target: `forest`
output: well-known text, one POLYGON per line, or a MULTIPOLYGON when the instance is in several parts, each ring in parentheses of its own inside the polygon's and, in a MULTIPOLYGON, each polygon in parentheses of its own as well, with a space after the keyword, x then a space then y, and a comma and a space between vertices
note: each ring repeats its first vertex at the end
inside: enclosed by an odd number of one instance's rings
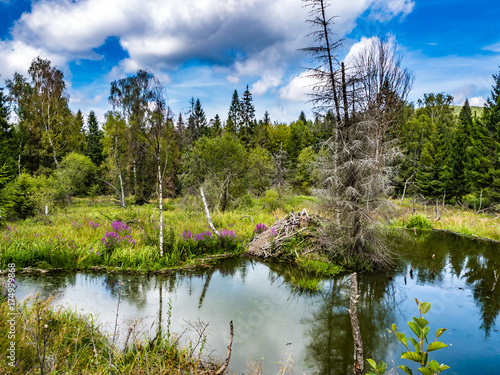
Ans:
MULTIPOLYGON (((121 205, 149 203, 157 197, 158 166, 160 170, 165 198, 195 193, 198 187, 204 185, 209 192, 214 209, 223 211, 241 203, 247 195, 258 196, 274 193, 311 194, 322 185, 317 161, 325 153, 324 146, 333 133, 335 117, 332 112, 308 120, 302 111, 297 120, 289 124, 272 121, 267 111, 262 119, 256 119, 252 96, 247 86, 241 98, 236 89, 229 103, 226 121, 218 115, 208 120, 200 100, 192 98, 189 113, 174 114, 165 102, 163 89, 150 71, 140 70, 136 75, 112 82, 109 99, 111 108, 101 125, 92 110, 85 120, 82 112, 71 113, 63 75, 50 61, 37 58, 32 64, 27 78, 18 73, 1 92, 0 101, 1 146, 0 150, 0 204, 3 219, 23 219, 49 208, 68 204, 73 196, 88 196, 115 193, 121 205)), ((398 149, 392 164, 398 170, 391 176, 392 196, 419 196, 430 201, 438 199, 451 203, 486 208, 497 205, 500 198, 500 169, 498 151, 500 139, 500 74, 494 74, 491 96, 485 108, 471 108, 467 100, 461 108, 453 107, 453 97, 444 93, 429 93, 415 103, 405 102, 402 114, 391 124, 386 140, 398 149)))

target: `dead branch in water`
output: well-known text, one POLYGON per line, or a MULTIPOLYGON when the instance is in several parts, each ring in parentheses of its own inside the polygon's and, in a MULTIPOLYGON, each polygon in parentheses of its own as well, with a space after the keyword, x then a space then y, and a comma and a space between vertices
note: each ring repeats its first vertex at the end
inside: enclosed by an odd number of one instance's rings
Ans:
POLYGON ((359 322, 357 316, 356 308, 359 296, 357 293, 357 274, 353 273, 351 276, 350 305, 350 308, 347 310, 350 316, 353 337, 354 343, 354 375, 362 375, 364 370, 363 357, 363 347, 359 325, 359 322))
POLYGON ((233 322, 231 319, 230 324, 230 339, 228 345, 228 352, 226 360, 223 364, 215 373, 215 375, 219 375, 223 374, 227 367, 229 363, 232 349, 233 335, 233 322))

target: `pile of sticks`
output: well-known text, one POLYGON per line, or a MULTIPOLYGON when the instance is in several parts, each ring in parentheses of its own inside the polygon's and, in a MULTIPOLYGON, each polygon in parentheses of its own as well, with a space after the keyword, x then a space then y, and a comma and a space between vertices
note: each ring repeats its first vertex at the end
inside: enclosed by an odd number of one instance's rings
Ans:
MULTIPOLYGON (((270 228, 253 238, 249 244, 248 253, 252 255, 265 258, 282 256, 285 252, 284 244, 293 237, 305 231, 314 223, 320 223, 320 218, 315 215, 309 215, 304 208, 301 212, 295 213, 293 211, 282 219, 278 219, 270 228)), ((302 241, 296 245, 299 247, 304 241, 309 240, 314 240, 308 230, 307 233, 301 236, 302 241)))

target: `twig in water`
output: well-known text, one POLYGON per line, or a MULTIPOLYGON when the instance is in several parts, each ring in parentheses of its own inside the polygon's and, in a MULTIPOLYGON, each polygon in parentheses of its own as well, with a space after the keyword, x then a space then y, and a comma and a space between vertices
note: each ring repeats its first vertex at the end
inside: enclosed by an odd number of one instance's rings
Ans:
POLYGON ((494 282, 493 286, 491 290, 491 293, 493 293, 497 283, 499 276, 499 274, 498 276, 496 270, 494 270, 494 282))
POLYGON ((229 363, 232 349, 233 335, 233 322, 231 319, 230 324, 230 339, 228 345, 228 352, 226 360, 223 364, 215 373, 215 375, 219 375, 223 374, 227 367, 229 363))

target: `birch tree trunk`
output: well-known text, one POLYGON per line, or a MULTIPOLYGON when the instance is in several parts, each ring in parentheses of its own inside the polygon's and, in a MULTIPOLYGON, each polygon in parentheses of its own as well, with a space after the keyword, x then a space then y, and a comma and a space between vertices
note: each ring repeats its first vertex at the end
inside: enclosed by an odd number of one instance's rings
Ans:
POLYGON ((162 183, 161 165, 161 161, 162 160, 158 159, 158 176, 159 206, 159 211, 160 215, 159 224, 160 228, 159 229, 159 239, 160 257, 163 257, 163 197, 162 192, 163 194, 162 183))
POLYGON ((125 202, 124 193, 123 181, 120 167, 118 159, 117 150, 117 139, 115 136, 115 142, 114 157, 118 172, 118 174, 120 185, 121 192, 120 199, 120 203, 123 208, 127 207, 126 206, 125 202))
POLYGON ((211 219, 210 213, 209 212, 208 207, 204 194, 203 190, 200 186, 200 191, 202 198, 202 199, 204 206, 205 212, 207 219, 209 225, 213 232, 219 237, 221 235, 215 227, 211 219))

